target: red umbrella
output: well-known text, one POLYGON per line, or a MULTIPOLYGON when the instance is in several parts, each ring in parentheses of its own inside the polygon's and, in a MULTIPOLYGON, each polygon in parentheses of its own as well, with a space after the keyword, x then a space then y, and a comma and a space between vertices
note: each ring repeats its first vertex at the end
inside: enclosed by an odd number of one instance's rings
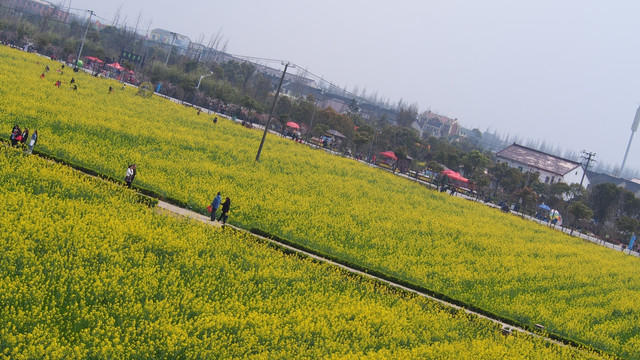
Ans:
POLYGON ((297 123, 293 122, 287 122, 285 125, 288 127, 295 129, 300 129, 300 127, 297 123))
POLYGON ((385 157, 395 160, 397 160, 397 158, 394 152, 392 151, 386 151, 384 152, 380 152, 379 154, 385 157))

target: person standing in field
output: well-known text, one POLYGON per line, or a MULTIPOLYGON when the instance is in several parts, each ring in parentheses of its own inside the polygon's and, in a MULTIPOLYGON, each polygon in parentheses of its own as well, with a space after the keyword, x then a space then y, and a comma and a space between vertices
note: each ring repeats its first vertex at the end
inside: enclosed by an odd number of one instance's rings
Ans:
POLYGON ((223 226, 225 225, 228 218, 228 213, 230 209, 231 202, 229 197, 226 197, 225 201, 226 202, 222 203, 222 211, 218 221, 221 221, 222 219, 223 226))
POLYGON ((36 143, 38 138, 38 134, 37 130, 34 130, 34 132, 32 136, 29 145, 29 149, 28 147, 27 153, 31 154, 36 143))
POLYGON ((12 145, 13 146, 15 147, 16 146, 18 141, 17 137, 20 135, 21 135, 21 131, 18 125, 17 124, 13 127, 10 138, 12 145))
POLYGON ((138 167, 134 164, 131 165, 130 164, 126 172, 125 181, 128 188, 131 188, 131 185, 135 177, 136 173, 136 167, 138 167))
POLYGON ((29 131, 28 128, 25 128, 21 135, 21 139, 20 141, 21 143, 25 143, 29 135, 29 131))
POLYGON ((216 219, 216 214, 217 210, 221 204, 221 199, 220 192, 218 192, 216 196, 214 198, 211 204, 211 210, 212 208, 211 215, 211 221, 215 221, 216 219))

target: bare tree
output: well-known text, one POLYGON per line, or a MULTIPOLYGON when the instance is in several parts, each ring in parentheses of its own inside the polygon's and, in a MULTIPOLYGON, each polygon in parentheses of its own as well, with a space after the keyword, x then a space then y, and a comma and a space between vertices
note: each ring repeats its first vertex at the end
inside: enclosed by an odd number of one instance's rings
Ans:
POLYGON ((203 51, 203 43, 205 36, 204 32, 203 34, 202 32, 194 43, 198 44, 197 51, 196 49, 197 52, 193 54, 198 63, 200 62, 202 57, 203 51))
POLYGON ((113 26, 117 28, 120 20, 120 15, 122 7, 122 4, 120 4, 116 10, 114 17, 112 22, 113 26))
POLYGON ((222 31, 222 26, 216 33, 211 36, 207 46, 206 53, 204 61, 206 62, 210 62, 212 61, 217 62, 217 55, 218 49, 223 38, 222 31))
POLYGON ((221 49, 220 48, 220 53, 226 53, 226 52, 228 45, 228 41, 230 40, 226 39, 224 43, 221 49))
MULTIPOLYGON (((133 52, 140 45, 141 39, 138 34, 138 30, 142 16, 141 10, 138 14, 135 25, 135 27, 127 27, 126 21, 123 21, 122 27, 116 28, 117 32, 114 40, 120 55, 124 51, 128 49, 133 52)), ((118 8, 118 13, 120 10, 118 8)))
POLYGON ((44 33, 46 31, 48 23, 52 18, 59 10, 59 5, 54 5, 52 4, 50 8, 45 11, 42 17, 42 20, 40 29, 40 33, 44 33))

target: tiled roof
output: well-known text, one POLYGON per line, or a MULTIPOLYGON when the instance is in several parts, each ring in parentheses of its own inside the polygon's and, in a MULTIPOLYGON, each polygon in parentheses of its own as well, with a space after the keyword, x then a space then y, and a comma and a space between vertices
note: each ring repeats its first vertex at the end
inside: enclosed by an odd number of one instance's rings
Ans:
POLYGON ((565 175, 581 165, 580 163, 565 159, 536 150, 519 145, 514 143, 514 144, 498 152, 495 156, 524 164, 531 167, 534 170, 543 170, 554 174, 565 175))
POLYGON ((605 174, 598 173, 590 171, 587 171, 587 175, 590 181, 590 186, 594 186, 603 183, 612 183, 618 186, 626 189, 635 193, 640 193, 640 183, 636 182, 636 179, 630 180, 625 179, 612 176, 605 174))
POLYGON ((424 119, 431 120, 429 119, 435 118, 443 124, 448 124, 450 125, 457 121, 457 119, 452 119, 445 116, 434 113, 430 111, 425 111, 427 112, 422 113, 420 117, 424 119))

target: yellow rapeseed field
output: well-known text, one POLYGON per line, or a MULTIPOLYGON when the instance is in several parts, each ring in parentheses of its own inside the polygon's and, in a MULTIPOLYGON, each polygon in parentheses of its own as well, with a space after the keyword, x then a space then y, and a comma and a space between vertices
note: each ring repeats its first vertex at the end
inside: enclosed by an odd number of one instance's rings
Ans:
POLYGON ((212 122, 213 117, 157 97, 146 99, 136 96, 133 87, 123 90, 112 80, 98 79, 64 70, 64 75, 56 72, 60 64, 44 58, 2 47, 0 51, 0 127, 8 135, 14 123, 40 131, 37 149, 122 180, 127 164, 138 163, 138 175, 134 183, 171 198, 178 199, 203 212, 217 191, 233 199, 229 222, 247 228, 257 228, 337 258, 411 282, 507 318, 530 325, 541 324, 549 331, 628 358, 640 358, 640 310, 637 304, 640 293, 640 260, 559 233, 471 202, 445 196, 382 171, 283 139, 269 135, 259 164, 254 161, 261 134, 228 121, 212 122), (78 86, 77 92, 67 88, 73 75, 78 86), (46 63, 52 69, 43 80, 39 78, 46 63), (59 79, 63 82, 61 89, 52 85, 59 79), (117 90, 108 94, 109 85, 117 90))
POLYGON ((371 281, 348 275, 333 267, 283 253, 230 229, 221 229, 160 213, 140 203, 131 191, 5 147, 0 147, 0 224, 4 234, 0 243, 0 359, 289 359, 296 358, 387 359, 463 358, 468 359, 523 358, 534 359, 566 359, 599 358, 594 354, 546 343, 540 339, 521 335, 503 336, 496 325, 462 313, 449 311, 431 301, 398 292, 371 281))

